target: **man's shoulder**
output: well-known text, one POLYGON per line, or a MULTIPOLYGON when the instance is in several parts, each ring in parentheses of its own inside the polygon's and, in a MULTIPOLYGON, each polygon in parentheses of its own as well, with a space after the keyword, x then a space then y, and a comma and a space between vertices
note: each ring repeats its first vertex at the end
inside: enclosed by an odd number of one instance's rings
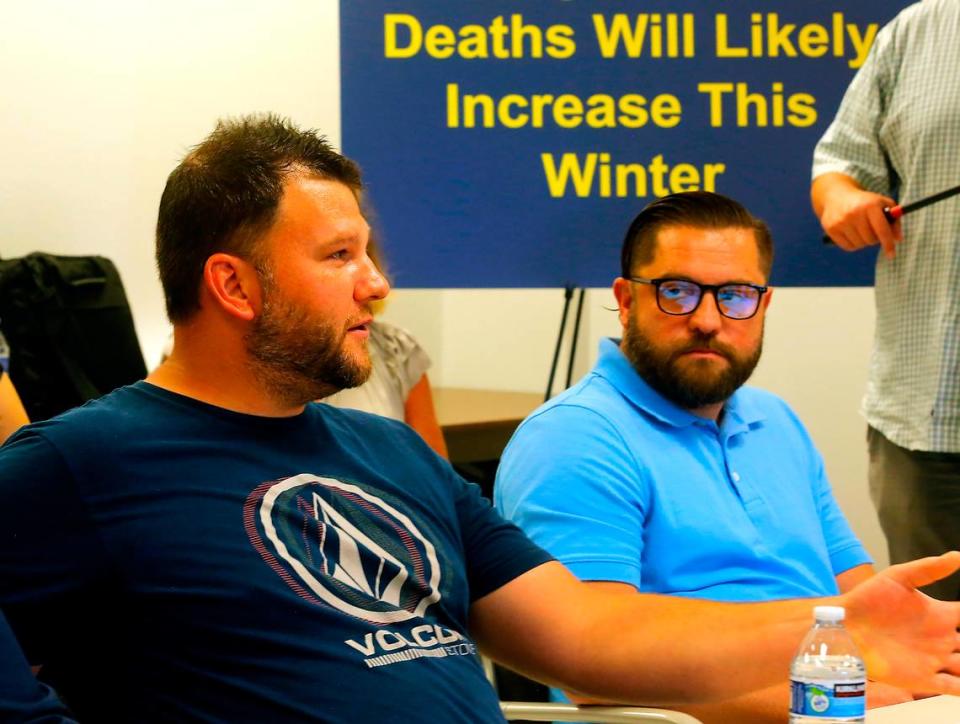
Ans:
POLYGON ((595 373, 590 373, 584 379, 545 403, 531 413, 521 424, 521 428, 536 422, 538 426, 545 426, 579 424, 591 425, 601 421, 615 422, 624 416, 633 414, 629 403, 608 379, 595 373))
POLYGON ((612 455, 621 457, 625 463, 633 460, 636 447, 645 445, 646 436, 641 434, 626 435, 626 430, 635 433, 643 417, 631 403, 607 380, 601 376, 591 373, 578 384, 549 401, 529 415, 516 430, 502 456, 502 469, 508 469, 519 462, 526 468, 545 458, 553 461, 553 465, 577 464, 592 459, 610 459, 612 455))
POLYGON ((61 482, 75 476, 80 467, 93 466, 109 470, 119 451, 135 440, 147 438, 156 429, 138 427, 138 411, 143 406, 137 403, 138 394, 129 386, 117 390, 46 420, 38 421, 20 428, 0 449, 1 484, 17 487, 24 477, 24 471, 29 471, 29 485, 36 491, 44 490, 45 481, 60 491, 61 482))
POLYGON ((62 435, 81 434, 85 436, 107 433, 110 424, 129 425, 131 419, 149 412, 151 408, 151 401, 149 395, 145 393, 145 383, 140 382, 118 388, 103 396, 66 411, 54 417, 33 423, 20 430, 48 437, 56 437, 62 435))
POLYGON ((960 5, 954 0, 923 0, 905 7, 889 24, 890 28, 896 31, 901 32, 912 30, 934 24, 938 24, 946 20, 960 18, 960 5))
POLYGON ((952 45, 948 42, 944 48, 940 40, 951 38, 956 25, 960 20, 960 4, 953 0, 922 0, 904 8, 880 31, 875 42, 876 52, 881 54, 899 58, 905 53, 912 53, 920 45, 930 47, 932 43, 937 46, 937 52, 951 52, 952 45))
POLYGON ((592 485, 607 485, 612 477, 632 481, 636 479, 637 459, 635 447, 644 444, 647 436, 635 434, 635 428, 625 421, 625 407, 629 407, 607 380, 592 372, 587 378, 538 408, 521 423, 504 450, 497 473, 493 496, 498 509, 514 521, 523 501, 535 494, 540 500, 548 500, 557 494, 568 500, 567 492, 587 481, 592 485))
POLYGON ((587 413, 594 413, 607 417, 629 414, 634 410, 633 406, 615 381, 604 375, 597 372, 591 372, 579 382, 544 405, 545 408, 551 406, 567 408, 569 410, 581 410, 587 413))

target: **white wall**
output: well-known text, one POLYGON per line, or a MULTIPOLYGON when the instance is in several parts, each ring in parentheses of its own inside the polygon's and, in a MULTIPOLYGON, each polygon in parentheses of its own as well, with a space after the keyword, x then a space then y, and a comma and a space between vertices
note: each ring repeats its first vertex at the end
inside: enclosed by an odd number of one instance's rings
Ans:
POLYGON ((79 254, 102 253, 116 262, 132 302, 135 320, 148 365, 156 364, 168 330, 153 261, 152 240, 158 202, 166 177, 189 147, 203 139, 220 116, 270 110, 294 117, 302 125, 321 128, 339 145, 339 57, 336 0, 162 0, 89 0, 84 2, 33 0, 22 3, 5 3, 0 31, 0 91, 3 95, 0 116, 0 256, 11 257, 37 250, 79 254))
MULTIPOLYGON (((202 139, 220 116, 268 110, 291 116, 298 124, 319 128, 340 144, 337 0, 163 0, 89 0, 82 2, 34 0, 5 4, 0 32, 0 256, 12 257, 38 250, 69 254, 99 253, 114 259, 124 280, 148 366, 156 364, 168 330, 153 261, 152 239, 158 201, 166 176, 190 145, 202 139)), ((766 352, 753 382, 780 393, 797 408, 822 450, 843 507, 874 555, 883 563, 887 558, 865 490, 864 426, 856 411, 864 384, 873 314, 870 289, 778 289, 769 317, 766 352)), ((404 290, 396 293, 385 315, 415 331, 435 360, 433 377, 436 384, 540 391, 544 389, 560 317, 562 294, 559 290, 404 290)), ((591 290, 586 300, 578 366, 580 374, 593 362, 598 337, 617 333, 616 316, 601 307, 613 304, 608 290, 591 290)))

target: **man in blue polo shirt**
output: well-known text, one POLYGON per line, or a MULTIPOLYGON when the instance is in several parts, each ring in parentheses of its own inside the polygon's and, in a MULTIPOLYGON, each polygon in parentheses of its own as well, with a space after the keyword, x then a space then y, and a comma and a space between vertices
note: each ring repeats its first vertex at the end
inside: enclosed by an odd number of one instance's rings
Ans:
MULTIPOLYGON (((495 489, 497 507, 582 579, 613 590, 653 592, 724 601, 753 601, 837 594, 874 574, 868 557, 833 498, 822 460, 802 424, 782 399, 759 389, 743 387, 760 358, 765 311, 773 294, 767 284, 773 253, 769 229, 735 201, 716 194, 696 192, 664 197, 645 208, 629 228, 622 249, 622 275, 613 284, 623 331, 622 341, 602 340, 597 365, 583 380, 533 413, 518 429, 502 458, 495 489)), ((696 710, 705 720, 781 720, 786 710, 786 689, 766 692, 724 706, 696 710)))

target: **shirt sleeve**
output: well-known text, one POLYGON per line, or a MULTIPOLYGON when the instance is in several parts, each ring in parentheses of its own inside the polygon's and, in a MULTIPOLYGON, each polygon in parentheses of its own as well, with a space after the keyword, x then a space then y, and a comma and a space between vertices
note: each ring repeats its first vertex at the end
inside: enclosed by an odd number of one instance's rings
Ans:
POLYGON ((515 525, 504 520, 482 495, 478 486, 461 480, 456 505, 463 537, 468 582, 471 603, 492 592, 526 572, 553 559, 551 555, 535 544, 515 525))
POLYGON ((832 488, 827 478, 822 457, 811 445, 811 451, 815 458, 815 472, 813 478, 813 491, 832 569, 835 576, 859 565, 872 563, 872 560, 853 531, 834 497, 832 488))
POLYGON ((27 724, 68 724, 74 721, 53 691, 34 677, 1 611, 0 613, 0 721, 27 724))
POLYGON ((377 321, 374 327, 379 337, 378 342, 383 353, 384 362, 399 385, 402 399, 406 400, 412 388, 416 385, 431 366, 431 360, 425 351, 411 334, 402 328, 386 323, 377 321))
POLYGON ((85 626, 80 599, 104 573, 104 554, 74 487, 71 471, 57 450, 45 437, 28 427, 15 434, 0 450, 0 557, 0 603, 30 660, 35 663, 44 663, 59 644, 74 638, 71 629, 85 626))
POLYGON ((895 193, 897 182, 881 142, 881 129, 886 116, 888 84, 886 80, 891 59, 895 27, 893 23, 881 30, 865 62, 847 88, 836 116, 815 148, 812 174, 813 178, 829 172, 842 173, 856 180, 863 188, 876 193, 887 194, 895 193))
POLYGON ((622 582, 640 588, 642 576, 643 537, 647 503, 647 490, 636 462, 615 426, 595 411, 573 405, 560 405, 549 408, 524 422, 513 437, 502 458, 495 486, 495 499, 498 509, 573 572, 580 580, 622 582))

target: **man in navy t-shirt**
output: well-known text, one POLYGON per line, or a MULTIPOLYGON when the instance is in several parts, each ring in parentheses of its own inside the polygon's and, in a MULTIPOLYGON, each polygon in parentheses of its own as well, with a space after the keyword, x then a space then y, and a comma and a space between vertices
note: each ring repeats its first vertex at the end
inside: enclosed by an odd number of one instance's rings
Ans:
MULTIPOLYGON (((501 717, 476 655, 478 645, 498 661, 552 684, 610 700, 666 703, 718 699, 780 681, 809 620, 811 601, 790 601, 746 607, 643 595, 610 595, 581 583, 497 514, 406 426, 378 417, 309 402, 362 382, 369 373, 370 303, 387 295, 388 284, 367 255, 368 227, 359 207, 360 179, 356 166, 317 137, 272 116, 225 121, 171 173, 159 205, 157 261, 176 341, 172 355, 145 380, 18 433, 0 452, 0 600, 22 645, 83 721, 174 721, 487 722, 501 717), (729 660, 751 661, 730 676, 729 660)), ((848 606, 850 629, 877 672, 894 682, 932 691, 960 691, 952 662, 960 605, 929 601, 912 588, 960 567, 960 553, 894 568, 832 602, 848 606)))

